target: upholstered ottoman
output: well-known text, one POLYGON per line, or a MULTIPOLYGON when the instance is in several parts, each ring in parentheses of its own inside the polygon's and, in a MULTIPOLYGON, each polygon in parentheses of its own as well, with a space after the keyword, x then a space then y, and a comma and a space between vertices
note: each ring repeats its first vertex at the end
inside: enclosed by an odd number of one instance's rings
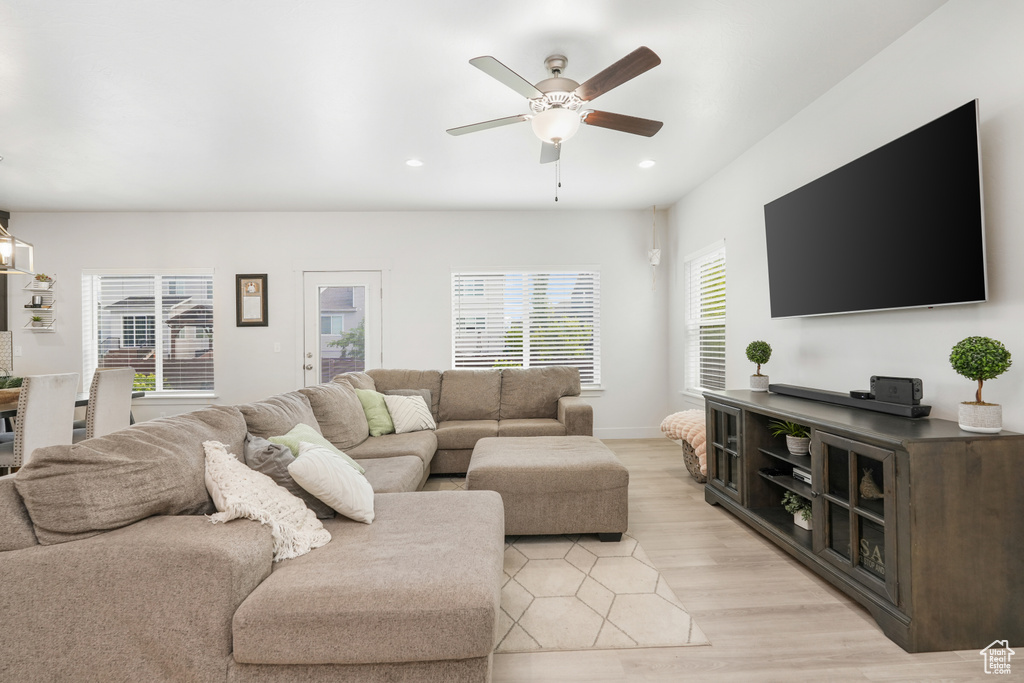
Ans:
POLYGON ((466 476, 467 489, 496 491, 501 495, 505 510, 505 535, 522 535, 596 533, 602 541, 618 541, 628 525, 628 471, 608 448, 596 438, 588 436, 551 436, 547 437, 496 437, 480 439, 475 445, 466 476))

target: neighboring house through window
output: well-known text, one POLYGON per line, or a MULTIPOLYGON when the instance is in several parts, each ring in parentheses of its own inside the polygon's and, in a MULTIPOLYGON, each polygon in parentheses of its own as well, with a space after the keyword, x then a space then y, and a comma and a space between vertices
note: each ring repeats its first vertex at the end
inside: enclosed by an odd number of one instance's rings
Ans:
POLYGON ((688 391, 698 393, 706 389, 724 389, 726 380, 725 353, 726 309, 726 253, 724 240, 690 256, 685 260, 686 312, 686 355, 685 386, 688 391))
POLYGON ((453 344, 453 368, 573 366, 578 367, 583 386, 594 387, 600 384, 600 278, 598 272, 579 270, 533 272, 512 271, 452 273, 453 344))
POLYGON ((212 393, 214 389, 213 353, 213 271, 158 272, 154 273, 87 271, 83 275, 83 367, 86 387, 96 369, 131 366, 136 370, 136 389, 159 393, 212 393))

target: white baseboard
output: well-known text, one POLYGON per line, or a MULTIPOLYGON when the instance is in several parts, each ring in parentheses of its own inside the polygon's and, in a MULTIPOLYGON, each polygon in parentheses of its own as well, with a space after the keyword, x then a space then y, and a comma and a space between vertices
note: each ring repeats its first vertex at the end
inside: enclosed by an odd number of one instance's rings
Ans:
POLYGON ((617 439, 665 438, 659 427, 651 427, 647 428, 594 428, 594 436, 600 439, 606 439, 610 440, 617 439))

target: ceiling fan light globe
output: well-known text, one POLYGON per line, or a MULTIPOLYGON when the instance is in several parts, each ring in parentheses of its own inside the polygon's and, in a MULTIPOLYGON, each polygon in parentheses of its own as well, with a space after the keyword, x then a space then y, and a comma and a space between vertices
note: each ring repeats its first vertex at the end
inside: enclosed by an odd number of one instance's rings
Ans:
POLYGON ((555 107, 538 113, 533 116, 531 123, 534 132, 540 140, 549 143, 562 143, 569 139, 578 131, 580 124, 580 117, 576 111, 555 107))

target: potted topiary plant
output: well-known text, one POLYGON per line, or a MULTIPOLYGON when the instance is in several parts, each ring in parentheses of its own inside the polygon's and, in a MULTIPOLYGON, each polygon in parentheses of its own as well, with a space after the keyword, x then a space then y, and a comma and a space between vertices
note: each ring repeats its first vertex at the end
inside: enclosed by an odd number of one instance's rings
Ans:
POLYGON ((788 421, 773 420, 768 425, 769 429, 773 436, 785 436, 787 448, 790 454, 795 455, 805 455, 809 454, 810 438, 809 430, 804 426, 788 421))
POLYGON ((977 382, 975 401, 959 403, 959 425, 962 430, 979 433, 998 433, 1002 429, 1001 405, 983 402, 982 389, 985 380, 994 379, 1010 368, 1012 362, 1010 353, 1001 342, 987 337, 974 336, 963 339, 953 347, 949 359, 952 368, 958 373, 977 382))
POLYGON ((750 343, 746 348, 746 356, 749 361, 756 364, 756 373, 750 377, 750 389, 753 391, 768 391, 769 380, 768 375, 761 375, 761 365, 766 364, 770 359, 772 352, 771 346, 765 341, 758 340, 750 343))
POLYGON ((812 507, 810 501, 795 493, 788 491, 783 495, 782 502, 783 507, 788 513, 793 514, 793 520, 796 525, 808 530, 812 530, 812 507))

